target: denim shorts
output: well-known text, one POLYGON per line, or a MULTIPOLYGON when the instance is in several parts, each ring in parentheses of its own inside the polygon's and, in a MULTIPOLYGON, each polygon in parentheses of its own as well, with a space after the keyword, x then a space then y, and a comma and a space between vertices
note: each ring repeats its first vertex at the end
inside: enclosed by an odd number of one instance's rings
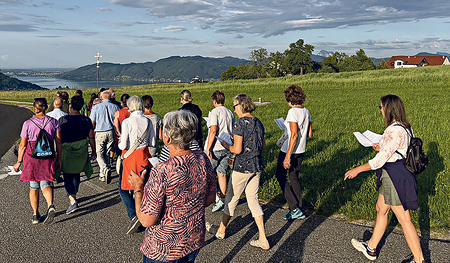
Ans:
POLYGON ((30 189, 36 190, 43 189, 49 186, 52 186, 53 188, 53 182, 49 181, 30 181, 30 189))
POLYGON ((212 168, 215 169, 217 168, 216 172, 222 174, 226 175, 229 168, 228 165, 228 161, 230 153, 228 150, 221 150, 217 151, 213 151, 212 153, 213 159, 211 160, 212 168))

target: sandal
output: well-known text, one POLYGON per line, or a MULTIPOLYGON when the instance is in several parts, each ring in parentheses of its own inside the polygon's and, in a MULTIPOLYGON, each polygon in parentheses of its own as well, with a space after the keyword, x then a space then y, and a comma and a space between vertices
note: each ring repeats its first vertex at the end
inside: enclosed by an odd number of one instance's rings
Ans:
POLYGON ((268 240, 267 242, 262 242, 258 240, 251 240, 249 244, 254 247, 258 247, 264 250, 268 250, 270 247, 269 242, 268 244, 268 240))
POLYGON ((205 223, 206 231, 209 233, 213 235, 218 239, 224 239, 225 235, 225 233, 219 233, 218 230, 218 226, 212 224, 208 222, 205 223))

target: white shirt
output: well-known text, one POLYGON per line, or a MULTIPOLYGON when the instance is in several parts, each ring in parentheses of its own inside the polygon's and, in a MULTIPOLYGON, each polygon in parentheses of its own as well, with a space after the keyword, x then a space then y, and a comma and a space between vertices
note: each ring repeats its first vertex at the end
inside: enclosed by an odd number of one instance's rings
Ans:
POLYGON ((68 114, 63 111, 59 108, 54 108, 54 109, 46 114, 46 115, 55 119, 58 120, 63 116, 68 115, 68 114))
POLYGON ((136 149, 150 146, 154 146, 156 142, 151 120, 150 120, 144 116, 142 111, 135 111, 130 114, 130 116, 123 121, 122 124, 120 141, 118 145, 119 149, 123 150, 125 149, 129 149, 135 144, 145 131, 149 125, 150 125, 146 135, 139 145, 136 149))
MULTIPOLYGON (((224 106, 216 107, 210 112, 208 122, 208 133, 209 135, 210 126, 215 125, 218 127, 217 131, 216 136, 219 136, 223 132, 230 134, 232 134, 232 128, 235 120, 234 115, 229 109, 224 106)), ((215 143, 212 146, 211 152, 212 151, 226 150, 217 139, 215 143)), ((208 144, 208 135, 205 144, 206 147, 208 144)))
POLYGON ((291 136, 290 122, 296 122, 299 131, 298 134, 297 142, 293 150, 293 154, 298 154, 306 152, 306 139, 308 135, 309 129, 309 124, 311 121, 311 116, 309 110, 303 107, 304 108, 291 108, 288 112, 286 119, 284 123, 286 130, 288 134, 288 138, 283 144, 281 148, 281 152, 287 153, 289 145, 290 136, 291 136))

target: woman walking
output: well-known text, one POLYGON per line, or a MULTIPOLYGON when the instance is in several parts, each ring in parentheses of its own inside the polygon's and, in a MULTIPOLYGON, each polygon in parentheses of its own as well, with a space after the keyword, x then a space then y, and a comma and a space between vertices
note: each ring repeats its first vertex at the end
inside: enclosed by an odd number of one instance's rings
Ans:
POLYGON ((296 85, 292 85, 284 91, 286 100, 291 108, 288 112, 286 119, 284 123, 288 137, 284 142, 279 153, 277 165, 276 176, 285 197, 289 206, 289 211, 282 217, 286 220, 299 219, 304 219, 306 215, 302 208, 302 192, 298 176, 299 174, 304 154, 306 150, 306 137, 312 138, 313 133, 310 112, 303 106, 306 96, 302 88, 296 85), (286 171, 288 170, 290 185, 286 177, 286 171))
POLYGON ((163 143, 169 147, 170 157, 167 161, 158 163, 151 171, 147 183, 144 183, 144 177, 148 171, 144 171, 141 177, 132 171, 129 177, 134 192, 136 213, 143 226, 147 227, 141 251, 144 255, 143 262, 193 262, 199 251, 205 244, 205 208, 213 203, 215 199, 216 187, 213 168, 206 154, 200 151, 191 151, 189 147, 197 131, 197 117, 189 111, 174 111, 166 114, 163 119, 163 143))
POLYGON ((30 190, 29 195, 30 201, 33 211, 32 224, 36 224, 40 222, 39 205, 39 188, 41 190, 47 203, 47 213, 43 222, 47 224, 52 222, 56 211, 53 202, 53 181, 55 172, 61 165, 61 154, 62 150, 61 141, 60 127, 57 120, 45 115, 48 106, 46 98, 34 98, 33 108, 36 115, 24 122, 21 133, 21 141, 19 146, 18 161, 13 167, 16 173, 23 161, 24 167, 20 177, 21 181, 30 181, 30 190), (56 142, 56 154, 57 152, 56 162, 54 157, 50 159, 39 159, 32 157, 32 150, 35 144, 41 129, 43 129, 51 143, 56 142))
POLYGON ((385 130, 379 143, 373 145, 374 150, 379 151, 376 156, 367 163, 350 170, 346 172, 344 179, 353 179, 361 172, 372 170, 376 170, 377 178, 377 189, 380 192, 376 206, 377 212, 377 216, 375 225, 372 236, 368 242, 352 239, 352 244, 357 250, 362 252, 369 260, 375 260, 377 257, 376 249, 383 235, 388 224, 388 219, 389 211, 392 209, 402 227, 405 238, 411 250, 413 257, 410 262, 425 262, 417 233, 415 228, 411 221, 409 209, 417 210, 418 206, 416 178, 412 173, 408 171, 404 165, 405 161, 401 155, 406 156, 407 149, 410 139, 413 134, 412 129, 406 118, 406 113, 404 105, 401 99, 395 95, 387 95, 381 98, 381 103, 380 107, 382 115, 385 120, 385 130))
POLYGON ((231 147, 227 143, 222 142, 223 146, 232 153, 236 154, 229 182, 229 188, 225 198, 225 204, 221 223, 219 227, 206 223, 207 231, 215 235, 219 239, 224 239, 226 228, 232 216, 234 216, 235 209, 244 190, 246 195, 247 203, 258 228, 259 236, 258 240, 251 240, 249 244, 253 246, 267 250, 271 247, 266 237, 262 209, 259 203, 258 195, 260 176, 263 169, 261 153, 265 148, 264 128, 260 120, 251 114, 257 108, 251 99, 245 94, 239 94, 233 98, 233 107, 239 119, 235 121, 232 131, 234 143, 231 147))
POLYGON ((133 189, 128 180, 128 176, 132 170, 138 173, 144 170, 144 167, 151 165, 148 159, 151 157, 148 146, 154 146, 156 142, 153 129, 152 122, 143 115, 144 111, 144 104, 141 98, 137 96, 131 96, 127 101, 127 105, 130 113, 129 117, 122 121, 121 135, 118 147, 122 152, 122 164, 123 166, 121 179, 119 183, 121 199, 125 206, 129 217, 131 221, 127 234, 135 233, 138 228, 141 225, 137 216, 136 217, 135 203, 129 191, 133 189))

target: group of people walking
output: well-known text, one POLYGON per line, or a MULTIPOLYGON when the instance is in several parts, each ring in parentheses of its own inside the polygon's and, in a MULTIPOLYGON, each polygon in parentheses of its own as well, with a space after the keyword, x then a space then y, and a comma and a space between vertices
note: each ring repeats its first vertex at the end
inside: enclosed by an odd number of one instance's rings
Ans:
MULTIPOLYGON (((119 192, 130 219, 128 234, 134 233, 141 225, 147 228, 141 250, 144 262, 193 262, 200 249, 205 243, 205 233, 209 232, 219 239, 226 238, 226 231, 243 191, 259 232, 258 239, 250 240, 250 245, 267 251, 271 247, 266 235, 262 209, 258 199, 259 181, 264 168, 262 164, 262 152, 266 147, 264 124, 253 113, 257 106, 247 94, 238 94, 233 99, 233 109, 238 118, 225 105, 225 94, 217 89, 211 96, 214 107, 205 119, 209 131, 203 144, 202 110, 192 102, 191 92, 187 90, 182 91, 180 101, 183 105, 179 110, 170 112, 162 118, 152 111, 153 99, 148 95, 141 97, 123 94, 120 100, 121 107, 110 101, 112 93, 106 90, 100 94, 101 102, 91 106, 90 119, 79 112, 85 103, 80 95, 72 97, 69 114, 57 120, 44 115, 48 105, 45 99, 36 99, 33 105, 36 115, 25 122, 22 131, 16 170, 24 163, 21 180, 30 182, 30 201, 34 212, 33 223, 40 222, 37 201, 41 188, 49 206, 43 223, 50 223, 55 215, 53 203, 52 182, 56 170, 62 171, 70 205, 66 212, 71 213, 78 208, 76 197, 82 171, 89 177, 92 173, 91 160, 96 158, 100 168, 99 180, 109 183, 111 171, 110 153, 112 148, 118 157, 119 192), (45 160, 45 165, 36 166, 36 160, 31 157, 31 151, 39 129, 44 129, 56 146, 56 158, 45 160), (223 211, 222 219, 218 225, 205 221, 205 208, 213 204, 212 212, 223 211), (158 142, 161 138, 164 144, 159 157, 160 162, 151 164, 150 158, 159 156, 158 142), (87 154, 89 144, 92 149, 92 157, 87 154), (230 174, 227 187, 227 173, 231 169, 230 174), (81 156, 75 161, 75 152, 81 156)), ((373 236, 369 242, 352 240, 353 246, 371 260, 376 259, 376 247, 387 225, 387 214, 392 208, 405 231, 405 236, 413 253, 415 262, 423 262, 423 257, 418 238, 409 215, 409 209, 417 209, 417 187, 398 164, 401 158, 396 153, 396 149, 404 155, 408 144, 408 135, 402 127, 410 128, 401 99, 394 95, 382 97, 380 109, 386 121, 386 130, 379 144, 373 146, 379 153, 369 163, 351 170, 345 174, 345 179, 352 179, 363 171, 379 169, 380 196, 377 203, 377 220, 373 236), (407 180, 408 187, 397 187, 397 183, 407 180), (412 195, 409 186, 416 189, 412 195)), ((306 96, 301 87, 292 84, 283 92, 290 108, 284 121, 285 133, 279 141, 280 151, 277 164, 276 177, 289 206, 289 211, 283 216, 284 220, 303 219, 308 216, 302 205, 302 194, 301 185, 298 177, 305 152, 307 139, 313 137, 313 131, 310 111, 303 106, 306 96)))

